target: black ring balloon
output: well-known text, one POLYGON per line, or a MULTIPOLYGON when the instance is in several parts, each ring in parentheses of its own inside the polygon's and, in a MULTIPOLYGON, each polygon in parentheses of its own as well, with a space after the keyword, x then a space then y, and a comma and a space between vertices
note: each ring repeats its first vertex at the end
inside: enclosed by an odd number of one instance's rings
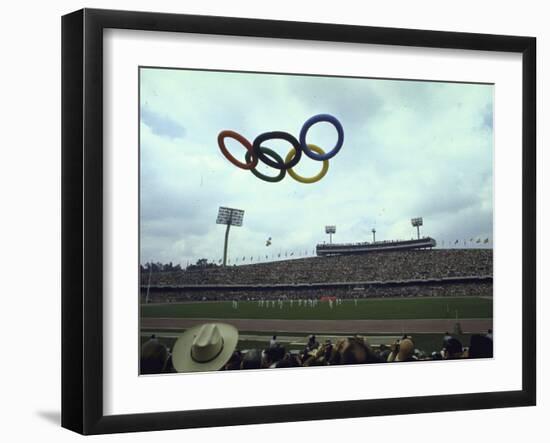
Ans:
POLYGON ((258 159, 270 166, 276 169, 283 170, 285 171, 295 166, 300 161, 302 154, 302 148, 299 141, 295 137, 288 133, 281 131, 275 131, 263 133, 256 137, 253 143, 253 150, 258 159), (265 153, 261 151, 261 144, 266 141, 273 139, 281 139, 290 143, 295 150, 296 154, 288 163, 279 164, 268 157, 265 153))

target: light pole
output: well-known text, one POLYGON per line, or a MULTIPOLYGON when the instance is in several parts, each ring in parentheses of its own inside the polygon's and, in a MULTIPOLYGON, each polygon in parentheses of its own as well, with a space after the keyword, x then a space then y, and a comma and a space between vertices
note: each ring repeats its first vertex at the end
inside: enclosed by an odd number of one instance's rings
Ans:
POLYGON ((373 237, 373 243, 377 242, 376 241, 375 239, 376 229, 374 228, 372 228, 372 232, 371 230, 373 237))
POLYGON ((423 219, 422 217, 418 217, 416 218, 412 218, 411 221, 412 226, 417 228, 417 238, 420 239, 419 227, 422 226, 423 226, 423 219))
POLYGON ((325 226, 325 230, 326 234, 329 234, 329 243, 332 244, 332 234, 335 234, 336 230, 336 226, 332 225, 327 225, 329 226, 325 226))
POLYGON ((223 266, 226 266, 227 257, 228 239, 229 234, 230 226, 235 226, 239 227, 242 226, 243 219, 244 215, 244 210, 237 209, 225 207, 220 207, 217 217, 216 224, 221 224, 226 225, 224 244, 223 261, 223 266))

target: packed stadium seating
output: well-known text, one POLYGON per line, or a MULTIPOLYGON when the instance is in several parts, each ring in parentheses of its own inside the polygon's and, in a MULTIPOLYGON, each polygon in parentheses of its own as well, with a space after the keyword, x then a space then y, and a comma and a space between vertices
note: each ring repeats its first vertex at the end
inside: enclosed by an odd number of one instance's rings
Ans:
POLYGON ((149 302, 234 299, 243 300, 254 300, 258 298, 292 298, 315 297, 326 295, 328 290, 331 295, 344 298, 423 295, 430 296, 460 296, 465 295, 492 296, 492 250, 488 249, 420 250, 306 258, 237 266, 212 266, 174 272, 141 273, 141 290, 142 300, 147 296, 149 302))
MULTIPOLYGON (((465 249, 463 250, 422 250, 378 253, 307 258, 237 266, 215 267, 175 272, 160 272, 152 274, 150 284, 154 286, 167 285, 258 284, 258 285, 287 283, 291 284, 308 283, 396 281, 405 280, 416 280, 472 276, 492 276, 493 268, 492 249, 465 249)), ((146 272, 141 274, 141 285, 147 285, 149 277, 146 272)))

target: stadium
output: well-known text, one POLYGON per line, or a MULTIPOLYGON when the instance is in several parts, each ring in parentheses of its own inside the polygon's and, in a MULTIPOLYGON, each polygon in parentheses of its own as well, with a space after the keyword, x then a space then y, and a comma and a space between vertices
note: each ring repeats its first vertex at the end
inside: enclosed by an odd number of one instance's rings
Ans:
POLYGON ((314 335, 317 343, 334 343, 345 337, 360 336, 376 351, 389 349, 404 336, 413 337, 416 353, 425 357, 442 348, 444 337, 452 335, 467 347, 472 335, 492 333, 492 249, 433 249, 435 240, 428 238, 421 241, 385 242, 363 243, 351 244, 317 245, 317 256, 251 264, 218 265, 205 260, 184 270, 169 271, 144 267, 141 273, 141 328, 142 342, 153 335, 170 349, 179 335, 189 328, 209 322, 223 322, 235 326, 239 332, 239 349, 245 352, 250 349, 265 348, 274 335, 287 352, 300 353, 308 346, 308 337, 314 335), (331 247, 332 254, 323 253, 331 247))

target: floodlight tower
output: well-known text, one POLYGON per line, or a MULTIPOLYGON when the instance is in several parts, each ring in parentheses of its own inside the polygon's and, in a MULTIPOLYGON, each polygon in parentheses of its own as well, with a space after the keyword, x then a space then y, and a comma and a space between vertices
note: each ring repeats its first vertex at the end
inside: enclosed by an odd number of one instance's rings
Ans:
POLYGON ((374 228, 372 228, 371 233, 372 231, 373 239, 373 243, 377 242, 376 241, 375 239, 376 229, 374 228))
POLYGON ((332 225, 327 225, 329 226, 325 226, 325 230, 326 234, 329 234, 329 243, 332 244, 332 234, 335 234, 336 230, 336 226, 332 225))
POLYGON ((423 226, 423 219, 422 217, 418 217, 416 218, 412 218, 411 221, 412 226, 417 228, 417 238, 420 239, 419 227, 422 226, 423 226))
POLYGON ((226 225, 225 239, 224 242, 223 266, 226 266, 227 254, 228 238, 230 227, 231 225, 239 227, 242 226, 243 219, 244 215, 244 210, 237 209, 225 207, 220 207, 217 217, 216 224, 221 224, 226 225))

